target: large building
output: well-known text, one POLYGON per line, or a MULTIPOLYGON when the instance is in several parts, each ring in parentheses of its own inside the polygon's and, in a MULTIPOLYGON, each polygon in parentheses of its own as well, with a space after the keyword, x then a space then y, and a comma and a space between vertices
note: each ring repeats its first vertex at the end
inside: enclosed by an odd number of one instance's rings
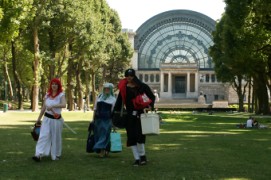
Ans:
POLYGON ((213 45, 212 33, 215 29, 216 22, 208 16, 194 11, 186 10, 172 10, 157 15, 151 18, 144 23, 134 32, 128 30, 131 42, 135 51, 132 60, 132 67, 137 70, 138 77, 152 88, 157 90, 161 99, 197 99, 202 92, 205 97, 206 103, 210 104, 215 100, 225 100, 232 104, 237 102, 236 94, 229 86, 222 83, 217 80, 213 67, 212 59, 208 53, 209 47, 213 45))

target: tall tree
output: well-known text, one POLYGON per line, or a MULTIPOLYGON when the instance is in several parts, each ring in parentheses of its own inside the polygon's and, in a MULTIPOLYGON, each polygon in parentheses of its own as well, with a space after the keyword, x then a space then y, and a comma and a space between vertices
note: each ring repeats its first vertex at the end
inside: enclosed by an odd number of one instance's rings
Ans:
MULTIPOLYGON (((31 14, 29 13, 31 9, 32 1, 24 0, 15 0, 13 1, 1 1, 1 7, 2 7, 1 11, 4 15, 2 20, 0 22, 0 27, 1 33, 0 38, 0 42, 5 48, 3 49, 7 49, 7 46, 10 46, 12 58, 12 69, 16 87, 17 88, 16 93, 17 97, 19 101, 18 105, 19 105, 18 109, 22 109, 22 81, 20 81, 19 72, 18 74, 16 63, 17 59, 16 58, 16 40, 19 35, 21 29, 25 28, 26 27, 26 23, 28 19, 31 14)), ((3 56, 4 54, 4 72, 6 72, 6 79, 7 77, 9 84, 11 94, 13 91, 7 68, 7 64, 6 53, 8 51, 4 51, 3 56)))

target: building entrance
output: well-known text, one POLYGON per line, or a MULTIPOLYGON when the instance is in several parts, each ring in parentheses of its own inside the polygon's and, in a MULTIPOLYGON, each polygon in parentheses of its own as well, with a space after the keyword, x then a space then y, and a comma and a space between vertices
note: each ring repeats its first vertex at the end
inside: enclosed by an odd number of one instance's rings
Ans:
POLYGON ((186 95, 186 76, 175 76, 173 79, 174 82, 173 83, 172 94, 174 98, 184 98, 186 95))
POLYGON ((185 93, 186 85, 186 80, 185 76, 176 76, 175 79, 175 93, 185 93))

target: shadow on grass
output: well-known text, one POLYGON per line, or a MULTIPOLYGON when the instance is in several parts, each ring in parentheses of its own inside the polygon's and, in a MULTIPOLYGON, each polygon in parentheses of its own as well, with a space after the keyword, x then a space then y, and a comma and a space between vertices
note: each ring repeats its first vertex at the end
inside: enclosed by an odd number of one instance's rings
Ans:
MULTIPOLYGON (((1 148, 0 158, 1 178, 6 179, 48 179, 140 179, 268 179, 271 175, 269 168, 271 164, 269 158, 271 148, 270 143, 270 129, 258 130, 236 129, 235 124, 245 121, 247 117, 232 117, 200 115, 178 115, 162 114, 164 123, 161 126, 160 136, 147 136, 146 150, 149 161, 147 166, 141 167, 132 167, 133 157, 130 149, 125 146, 126 136, 124 129, 118 131, 122 134, 123 151, 120 153, 111 153, 108 158, 98 158, 96 153, 88 154, 85 150, 86 146, 87 130, 89 121, 83 120, 71 121, 65 122, 78 134, 74 134, 64 127, 63 132, 63 158, 59 161, 53 161, 49 158, 43 158, 41 163, 33 162, 31 158, 35 150, 35 143, 30 134, 30 127, 34 122, 31 120, 20 121, 20 125, 0 125, 1 148)), ((263 122, 269 119, 262 119, 263 122)))

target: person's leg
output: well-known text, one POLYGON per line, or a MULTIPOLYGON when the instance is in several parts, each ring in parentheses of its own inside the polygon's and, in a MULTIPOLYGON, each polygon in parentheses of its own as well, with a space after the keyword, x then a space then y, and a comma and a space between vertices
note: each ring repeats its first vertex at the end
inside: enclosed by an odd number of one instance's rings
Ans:
POLYGON ((34 155, 33 159, 36 161, 38 161, 40 160, 42 156, 48 156, 50 151, 51 141, 50 128, 49 121, 51 121, 47 118, 43 118, 45 119, 42 122, 42 124, 38 141, 36 145, 35 157, 34 155))
POLYGON ((51 120, 51 125, 50 123, 51 131, 52 140, 51 149, 51 156, 52 160, 58 160, 60 158, 62 151, 62 138, 63 120, 61 119, 59 120, 51 120))
POLYGON ((137 145, 140 158, 140 161, 141 165, 145 165, 147 162, 145 151, 145 144, 141 143, 138 143, 137 145))
POLYGON ((140 158, 138 150, 138 148, 135 144, 134 146, 131 146, 132 151, 135 161, 133 164, 135 166, 141 165, 140 164, 140 158))

